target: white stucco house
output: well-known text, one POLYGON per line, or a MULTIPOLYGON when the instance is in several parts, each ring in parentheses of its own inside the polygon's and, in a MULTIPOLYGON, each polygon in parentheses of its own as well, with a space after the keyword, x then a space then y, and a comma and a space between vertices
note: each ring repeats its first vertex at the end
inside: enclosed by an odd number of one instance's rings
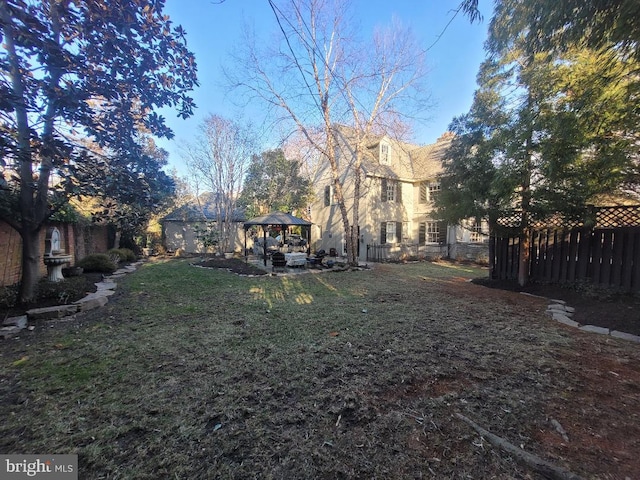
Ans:
MULTIPOLYGON (((459 225, 448 225, 437 218, 434 207, 434 200, 441 190, 438 176, 442 171, 442 159, 453 138, 453 133, 445 133, 433 144, 421 146, 397 141, 384 135, 372 137, 360 142, 362 163, 361 188, 359 203, 359 260, 388 259, 414 256, 419 257, 482 260, 488 256, 488 225, 470 220, 459 225)), ((318 172, 313 184, 316 191, 315 199, 310 208, 313 225, 311 239, 313 248, 343 253, 347 250, 341 215, 334 194, 330 168, 328 165, 318 172)), ((355 153, 356 136, 350 127, 335 127, 336 151, 338 155, 339 171, 344 190, 345 203, 351 222, 354 194, 353 160, 355 153)))

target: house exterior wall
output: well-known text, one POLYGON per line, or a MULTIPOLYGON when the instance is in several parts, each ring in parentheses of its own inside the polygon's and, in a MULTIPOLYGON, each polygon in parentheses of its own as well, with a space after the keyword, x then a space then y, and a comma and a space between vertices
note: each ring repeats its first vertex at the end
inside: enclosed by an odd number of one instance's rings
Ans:
MULTIPOLYGON (((367 256, 367 245, 380 246, 395 231, 396 241, 385 249, 386 254, 395 257, 414 255, 430 258, 441 257, 480 260, 488 257, 488 248, 486 243, 471 240, 468 231, 459 226, 448 226, 440 223, 434 213, 434 202, 430 195, 425 203, 420 198, 421 184, 436 184, 441 165, 439 159, 423 162, 427 167, 421 170, 420 163, 411 158, 411 146, 401 145, 383 136, 378 144, 371 147, 367 153, 370 169, 362 174, 361 193, 359 201, 359 258, 364 261, 367 256), (436 241, 425 241, 421 243, 420 226, 426 227, 429 222, 438 223, 438 228, 441 232, 436 241), (392 181, 400 186, 401 201, 396 200, 398 191, 396 186, 396 199, 386 199, 383 191, 392 181), (395 229, 383 238, 387 227, 395 229)), ((313 226, 312 233, 312 250, 336 248, 337 253, 344 253, 346 245, 341 213, 337 204, 325 205, 325 187, 332 184, 329 167, 325 166, 314 179, 316 193, 311 210, 313 226)), ((348 218, 351 224, 354 193, 353 172, 351 158, 339 158, 348 218)), ((353 148, 343 148, 339 150, 352 155, 353 148)), ((413 146, 417 152, 420 147, 413 146)))

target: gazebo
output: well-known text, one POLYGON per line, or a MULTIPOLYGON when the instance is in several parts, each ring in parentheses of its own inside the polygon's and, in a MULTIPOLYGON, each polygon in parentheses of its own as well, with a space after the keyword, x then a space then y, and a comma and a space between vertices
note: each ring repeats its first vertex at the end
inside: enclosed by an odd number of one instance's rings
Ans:
POLYGON ((245 236, 244 240, 245 258, 247 255, 247 231, 250 227, 257 226, 261 226, 263 230, 263 247, 264 265, 267 266, 267 231, 269 226, 277 226, 281 227, 283 234, 282 242, 286 242, 286 227, 295 226, 306 227, 307 253, 309 255, 310 243, 310 227, 312 223, 300 218, 284 212, 273 212, 268 214, 254 218, 244 222, 244 226, 245 236))

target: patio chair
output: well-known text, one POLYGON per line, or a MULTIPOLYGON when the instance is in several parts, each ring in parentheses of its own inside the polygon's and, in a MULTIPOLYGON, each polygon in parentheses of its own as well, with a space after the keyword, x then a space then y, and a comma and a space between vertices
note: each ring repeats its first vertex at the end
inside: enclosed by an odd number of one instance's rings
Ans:
POLYGON ((286 270, 286 261, 284 253, 277 251, 271 255, 272 267, 272 271, 276 272, 277 267, 281 269, 286 270))
POLYGON ((317 251, 315 255, 307 258, 307 260, 308 266, 313 267, 322 267, 322 264, 323 260, 326 256, 326 251, 322 249, 317 251))

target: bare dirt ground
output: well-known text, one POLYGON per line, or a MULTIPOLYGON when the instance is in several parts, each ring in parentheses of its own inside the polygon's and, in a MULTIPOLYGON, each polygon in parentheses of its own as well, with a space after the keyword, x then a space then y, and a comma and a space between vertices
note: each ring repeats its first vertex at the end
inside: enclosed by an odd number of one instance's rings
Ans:
POLYGON ((469 283, 467 274, 452 267, 421 265, 377 265, 371 271, 276 277, 245 278, 178 265, 152 280, 143 268, 102 308, 1 344, 0 394, 4 400, 0 408, 0 452, 27 453, 51 450, 79 455, 83 478, 186 478, 361 479, 452 478, 538 479, 543 477, 486 439, 455 416, 460 413, 521 449, 587 479, 636 479, 640 470, 640 346, 610 337, 585 333, 557 324, 544 315, 547 300, 469 283))
POLYGON ((476 283, 492 288, 529 293, 549 298, 563 300, 576 309, 574 320, 583 325, 594 325, 629 333, 640 336, 640 296, 636 294, 622 293, 603 287, 593 286, 589 284, 580 285, 531 283, 525 287, 518 287, 515 282, 503 282, 480 279, 476 283))

